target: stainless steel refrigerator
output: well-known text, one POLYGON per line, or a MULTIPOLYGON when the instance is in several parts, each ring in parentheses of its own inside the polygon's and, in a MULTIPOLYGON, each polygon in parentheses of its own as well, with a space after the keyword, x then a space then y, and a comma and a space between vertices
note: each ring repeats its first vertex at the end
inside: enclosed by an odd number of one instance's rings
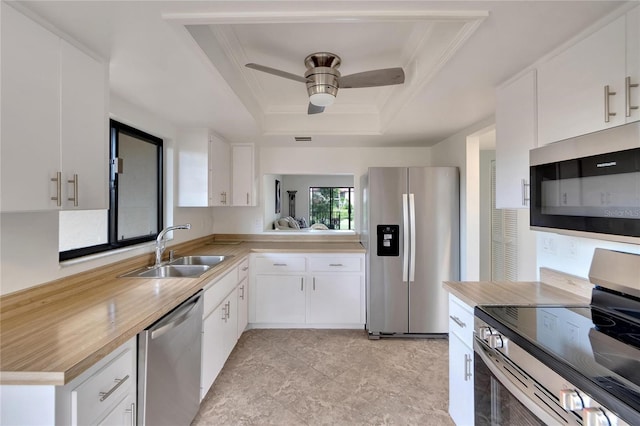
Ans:
POLYGON ((367 328, 370 338, 401 336, 411 337, 444 335, 448 330, 448 306, 447 295, 442 286, 443 281, 459 279, 459 173, 456 167, 372 167, 363 178, 363 225, 362 240, 367 250, 367 328))

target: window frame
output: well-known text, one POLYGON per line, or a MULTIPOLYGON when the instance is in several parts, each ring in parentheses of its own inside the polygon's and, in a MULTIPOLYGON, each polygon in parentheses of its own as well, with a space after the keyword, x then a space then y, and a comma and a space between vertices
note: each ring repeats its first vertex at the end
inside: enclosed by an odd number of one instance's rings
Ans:
POLYGON ((109 201, 107 235, 107 243, 59 252, 59 261, 65 261, 85 256, 119 249, 155 240, 163 227, 164 209, 164 170, 163 166, 164 162, 163 141, 162 139, 110 118, 109 135, 109 201), (118 144, 120 132, 156 146, 157 176, 157 228, 154 234, 122 240, 117 240, 118 230, 118 175, 116 167, 118 159, 118 144))

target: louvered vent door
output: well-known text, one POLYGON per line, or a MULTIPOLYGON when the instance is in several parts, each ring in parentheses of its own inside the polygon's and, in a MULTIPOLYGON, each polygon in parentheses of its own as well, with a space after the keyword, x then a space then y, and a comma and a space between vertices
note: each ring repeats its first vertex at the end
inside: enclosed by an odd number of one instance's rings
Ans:
POLYGON ((492 280, 497 281, 516 281, 518 275, 517 264, 518 266, 517 245, 517 210, 513 209, 496 209, 496 184, 495 161, 492 161, 491 170, 491 227, 492 241, 491 245, 492 271, 492 280))

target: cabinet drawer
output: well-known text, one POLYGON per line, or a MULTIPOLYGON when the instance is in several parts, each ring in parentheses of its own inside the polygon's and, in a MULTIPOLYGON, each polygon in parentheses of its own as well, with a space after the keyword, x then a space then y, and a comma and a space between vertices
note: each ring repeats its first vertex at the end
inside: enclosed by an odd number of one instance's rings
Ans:
POLYGON ((469 306, 451 294, 449 296, 449 332, 456 334, 466 345, 472 345, 474 318, 473 312, 469 306))
POLYGON ((207 285, 204 295, 203 319, 207 317, 227 296, 238 284, 238 268, 236 267, 221 278, 216 280, 211 284, 207 285))
POLYGON ((337 272, 341 271, 346 272, 361 272, 361 263, 360 258, 352 257, 354 258, 346 257, 322 257, 316 258, 312 257, 310 260, 310 270, 316 272, 337 272))
POLYGON ((304 272, 306 269, 305 257, 258 257, 256 260, 256 273, 259 274, 279 273, 288 272, 304 272))
POLYGON ((106 411, 122 400, 126 394, 136 387, 136 377, 134 373, 135 355, 133 350, 127 349, 101 369, 73 390, 71 394, 72 425, 81 425, 93 423, 106 411))
POLYGON ((250 259, 246 258, 239 264, 238 269, 238 282, 239 282, 248 277, 249 265, 249 260, 250 259))

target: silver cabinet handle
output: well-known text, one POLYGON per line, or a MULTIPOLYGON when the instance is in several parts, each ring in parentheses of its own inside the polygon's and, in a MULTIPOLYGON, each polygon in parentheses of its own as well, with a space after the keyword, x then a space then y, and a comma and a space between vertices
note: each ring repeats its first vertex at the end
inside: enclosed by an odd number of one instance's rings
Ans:
POLYGON ((222 318, 220 318, 226 322, 227 322, 228 317, 227 312, 227 304, 224 304, 222 308, 222 318))
POLYGON ((240 297, 243 301, 244 299, 244 285, 240 287, 241 292, 240 297))
POLYGON ((301 278, 301 291, 304 291, 304 278, 301 278))
POLYGON ((125 413, 130 413, 131 417, 131 426, 135 426, 137 422, 136 415, 136 405, 135 403, 131 403, 131 407, 130 408, 125 410, 125 413))
POLYGON ((272 265, 278 267, 283 266, 287 266, 287 264, 285 263, 275 263, 272 265))
POLYGON ((469 354, 465 354, 465 365, 464 372, 465 370, 464 380, 467 381, 472 378, 471 367, 472 358, 469 354))
POLYGON ((610 122, 610 117, 616 115, 616 113, 610 111, 610 97, 616 95, 616 91, 610 91, 610 86, 605 84, 604 89, 604 120, 606 123, 610 122))
POLYGON ((636 110, 640 107, 636 105, 631 105, 631 88, 635 88, 640 87, 638 83, 631 84, 631 77, 627 76, 625 80, 625 95, 626 117, 631 117, 631 110, 636 110))
POLYGON ((527 188, 531 188, 529 183, 527 183, 526 179, 522 179, 521 181, 522 189, 522 206, 527 206, 529 201, 530 201, 530 195, 528 198, 527 193, 527 188))
POLYGON ((313 289, 315 292, 316 288, 316 280, 314 276, 313 278, 313 289))
POLYGON ((456 324, 462 328, 465 328, 466 326, 467 325, 456 316, 449 315, 449 318, 455 322, 456 324))
POLYGON ((227 302, 226 319, 228 320, 230 317, 230 301, 227 302))
POLYGON ((246 266, 242 268, 242 271, 246 271, 250 268, 247 266, 246 266))
POLYGON ((246 204, 249 205, 249 194, 247 191, 246 196, 246 204))
POLYGON ((341 263, 332 263, 328 265, 331 267, 341 267, 345 266, 341 263))
POLYGON ((71 179, 67 181, 68 183, 73 184, 73 197, 68 197, 68 201, 73 201, 74 208, 78 206, 78 174, 74 174, 72 179, 71 179))
POLYGON ((128 380, 130 376, 127 374, 124 378, 120 379, 115 379, 116 384, 108 391, 106 392, 99 392, 100 400, 101 402, 104 401, 114 393, 122 384, 128 380))
POLYGON ((62 179, 61 172, 57 172, 56 177, 49 179, 53 182, 56 182, 56 195, 55 197, 51 197, 51 200, 56 201, 56 204, 59 208, 62 204, 62 199, 61 195, 62 189, 62 179))

